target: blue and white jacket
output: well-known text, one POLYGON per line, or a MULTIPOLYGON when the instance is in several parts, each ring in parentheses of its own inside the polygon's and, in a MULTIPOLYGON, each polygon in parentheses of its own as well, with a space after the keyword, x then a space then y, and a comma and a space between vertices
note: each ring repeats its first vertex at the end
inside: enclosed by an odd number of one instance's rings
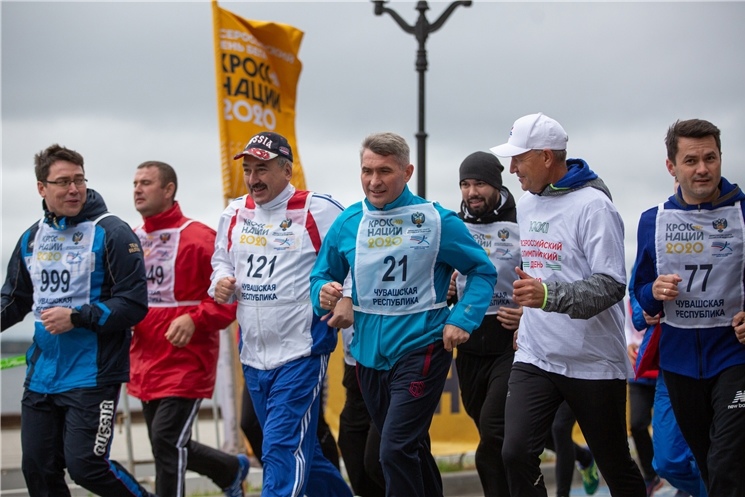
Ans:
MULTIPOLYGON (((662 322, 659 347, 660 353, 660 366, 662 370, 700 379, 711 378, 727 368, 736 365, 745 364, 745 345, 738 342, 732 326, 718 326, 706 328, 684 329, 662 322)), ((631 280, 630 288, 644 311, 653 316, 663 311, 663 302, 656 300, 652 292, 652 285, 657 278, 656 223, 659 205, 642 213, 639 223, 637 235, 637 255, 631 280)), ((689 206, 683 199, 680 190, 665 202, 664 208, 687 211, 715 210, 723 207, 736 205, 739 201, 742 215, 745 219, 745 195, 738 186, 722 178, 719 186, 720 196, 715 202, 689 206)), ((741 274, 740 284, 745 285, 745 274, 741 274)), ((740 302, 740 309, 745 309, 745 302, 740 302)))
MULTIPOLYGON (((73 389, 118 384, 129 381, 129 352, 131 337, 131 327, 144 318, 148 309, 147 283, 140 242, 129 225, 117 217, 107 213, 107 208, 101 195, 88 188, 86 201, 80 213, 72 218, 57 218, 44 207, 45 217, 25 231, 15 247, 8 266, 7 277, 2 289, 2 331, 21 321, 32 310, 36 315, 33 343, 26 353, 27 371, 24 387, 37 393, 48 394, 65 392, 73 389), (34 257, 40 257, 40 247, 35 247, 36 236, 41 228, 57 234, 59 239, 68 239, 90 227, 93 223, 92 231, 90 280, 83 296, 74 286, 60 289, 58 302, 48 306, 76 307, 80 314, 80 326, 61 334, 53 335, 46 331, 39 318, 41 299, 35 299, 35 291, 44 286, 44 282, 30 271, 34 257), (82 300, 83 305, 66 305, 65 302, 82 300)), ((74 265, 73 256, 63 248, 59 255, 60 264, 74 265)), ((57 259, 57 252, 53 250, 43 252, 57 259)))
POLYGON ((330 226, 344 208, 329 196, 296 189, 289 183, 275 199, 258 206, 248 194, 233 200, 222 214, 218 226, 212 263, 213 271, 209 293, 213 297, 217 282, 226 277, 236 277, 236 292, 230 301, 237 301, 237 320, 241 328, 240 359, 242 364, 261 370, 273 370, 302 357, 330 354, 336 347, 338 332, 313 312, 309 295, 310 283, 310 271, 330 226))

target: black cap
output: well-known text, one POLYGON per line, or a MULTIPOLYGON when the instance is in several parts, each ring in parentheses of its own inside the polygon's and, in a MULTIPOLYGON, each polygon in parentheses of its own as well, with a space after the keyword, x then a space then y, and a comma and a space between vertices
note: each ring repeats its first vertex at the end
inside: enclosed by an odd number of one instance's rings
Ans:
POLYGON ((501 172, 505 169, 496 156, 486 152, 478 151, 471 154, 464 159, 460 166, 459 172, 461 181, 469 179, 482 181, 500 190, 502 186, 502 181, 501 172))
POLYGON ((243 151, 234 156, 234 159, 239 159, 248 155, 264 160, 270 160, 280 155, 293 163, 293 157, 292 150, 288 142, 283 136, 273 132, 262 132, 253 136, 246 145, 243 151))

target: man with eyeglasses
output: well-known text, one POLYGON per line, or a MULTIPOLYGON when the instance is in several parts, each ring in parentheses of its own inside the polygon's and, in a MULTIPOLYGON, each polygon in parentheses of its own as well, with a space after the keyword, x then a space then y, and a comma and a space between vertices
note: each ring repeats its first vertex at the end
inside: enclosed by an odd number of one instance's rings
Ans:
POLYGON ((23 397, 21 418, 22 468, 30 497, 71 496, 65 481, 65 468, 75 483, 96 494, 109 497, 152 496, 121 465, 109 459, 117 405, 121 383, 129 381, 129 350, 132 327, 146 315, 148 303, 144 264, 139 240, 126 223, 110 213, 98 192, 87 189, 83 158, 78 152, 54 144, 34 156, 38 191, 43 200, 44 217, 24 232, 12 254, 2 292, 2 331, 21 321, 31 311, 35 317, 33 342, 26 355, 28 365, 23 397))
POLYGON ((521 261, 513 287, 513 300, 524 308, 505 408, 505 436, 502 454, 511 494, 522 497, 547 496, 538 462, 549 427, 560 405, 566 401, 574 413, 612 495, 626 497, 646 497, 645 486, 637 465, 630 456, 626 426, 626 380, 633 373, 626 354, 623 299, 626 288, 623 224, 606 185, 583 159, 567 159, 567 133, 557 121, 541 113, 523 116, 514 122, 507 143, 490 149, 496 156, 511 158, 510 172, 516 175, 525 193, 517 203, 517 222, 520 231, 521 261))

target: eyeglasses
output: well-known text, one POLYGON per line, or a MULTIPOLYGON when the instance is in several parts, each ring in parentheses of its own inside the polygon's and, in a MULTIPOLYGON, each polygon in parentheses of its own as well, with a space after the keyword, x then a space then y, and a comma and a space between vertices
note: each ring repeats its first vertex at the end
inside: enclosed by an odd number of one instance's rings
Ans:
POLYGON ((68 178, 64 178, 54 181, 48 180, 43 182, 47 184, 52 184, 64 188, 68 188, 72 184, 79 188, 86 184, 87 180, 86 178, 82 178, 78 177, 73 179, 68 178))

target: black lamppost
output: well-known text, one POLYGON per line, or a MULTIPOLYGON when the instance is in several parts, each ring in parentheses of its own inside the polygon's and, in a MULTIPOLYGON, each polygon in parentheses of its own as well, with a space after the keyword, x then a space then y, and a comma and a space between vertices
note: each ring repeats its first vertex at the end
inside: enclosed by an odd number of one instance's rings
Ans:
POLYGON ((408 25, 404 19, 395 11, 385 6, 386 0, 373 0, 375 15, 390 14, 400 27, 407 33, 414 34, 418 42, 416 69, 419 74, 418 117, 417 148, 417 195, 426 198, 426 141, 427 135, 425 131, 425 74, 428 65, 425 44, 429 34, 435 32, 442 26, 453 11, 460 5, 468 7, 472 4, 472 0, 461 0, 452 2, 434 23, 430 24, 427 19, 425 13, 429 9, 427 1, 418 1, 416 9, 420 12, 415 26, 408 25))

